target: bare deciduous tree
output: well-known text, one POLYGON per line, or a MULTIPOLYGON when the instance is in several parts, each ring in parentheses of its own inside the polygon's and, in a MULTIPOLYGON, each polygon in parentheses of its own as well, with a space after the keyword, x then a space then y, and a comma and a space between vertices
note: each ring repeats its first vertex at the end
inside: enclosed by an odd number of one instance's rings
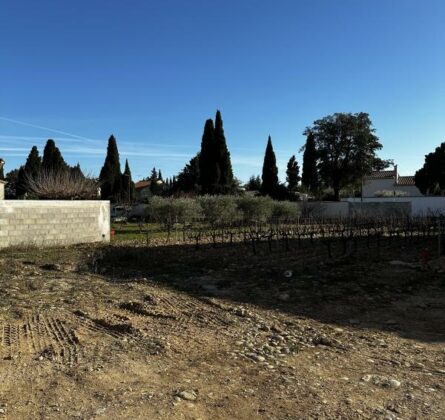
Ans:
POLYGON ((79 174, 66 171, 43 171, 34 177, 28 176, 26 178, 27 189, 28 193, 41 199, 94 199, 98 198, 98 184, 93 178, 79 174))

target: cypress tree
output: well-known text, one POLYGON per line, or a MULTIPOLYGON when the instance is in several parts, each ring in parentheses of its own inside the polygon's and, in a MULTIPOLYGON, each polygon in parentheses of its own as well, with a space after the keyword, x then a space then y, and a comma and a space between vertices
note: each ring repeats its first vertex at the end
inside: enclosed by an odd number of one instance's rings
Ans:
POLYGON ((27 191, 26 190, 27 178, 24 166, 20 166, 17 177, 16 192, 16 197, 20 197, 24 196, 27 191))
POLYGON ((46 172, 59 172, 67 170, 68 166, 64 160, 60 151, 56 146, 54 140, 49 139, 45 145, 43 157, 42 162, 42 169, 46 172))
POLYGON ((216 163, 219 168, 220 174, 216 191, 217 192, 225 194, 233 192, 234 187, 234 179, 230 156, 230 152, 228 150, 223 127, 223 123, 220 111, 217 109, 215 120, 215 137, 216 163))
POLYGON ((263 195, 268 195, 273 196, 276 194, 278 187, 278 169, 276 163, 276 157, 273 148, 271 138, 269 135, 266 148, 263 166, 262 173, 262 182, 261 191, 263 195))
POLYGON ((301 178, 300 179, 299 172, 299 166, 295 156, 294 154, 289 160, 287 165, 286 178, 288 185, 288 189, 290 192, 295 191, 301 178))
POLYGON ((70 173, 72 177, 77 179, 81 179, 85 178, 85 177, 82 171, 79 163, 78 162, 75 166, 70 168, 70 173))
POLYGON ((216 157, 215 131, 213 121, 209 119, 205 122, 204 132, 202 138, 199 162, 199 183, 202 193, 206 194, 210 194, 214 193, 217 185, 218 185, 220 176, 220 169, 216 157))
POLYGON ((122 191, 122 178, 119 154, 115 137, 111 135, 108 141, 107 153, 104 164, 101 170, 99 178, 101 189, 101 198, 115 200, 119 199, 122 191))
POLYGON ((32 178, 35 179, 40 173, 42 169, 42 161, 40 157, 39 152, 36 146, 33 146, 27 158, 25 165, 19 169, 17 184, 16 188, 17 190, 17 195, 20 196, 24 195, 27 191, 28 178, 32 178))
POLYGON ((160 169, 159 168, 158 175, 158 179, 162 181, 163 181, 163 179, 162 174, 160 169))
POLYGON ((309 132, 307 138, 304 148, 303 160, 302 185, 310 192, 314 192, 318 190, 319 186, 319 179, 317 165, 317 154, 314 136, 313 133, 309 132))
POLYGON ((178 175, 176 179, 174 176, 170 187, 175 191, 186 192, 192 192, 196 193, 199 192, 200 188, 199 182, 200 178, 200 167, 199 163, 200 159, 200 155, 198 154, 190 160, 183 169, 178 175))
POLYGON ((27 160, 25 164, 25 170, 29 175, 30 176, 34 178, 39 174, 42 168, 42 161, 38 150, 36 146, 33 146, 28 156, 27 160))
POLYGON ((0 180, 4 180, 5 179, 4 170, 3 166, 1 166, 0 169, 0 180))
POLYGON ((131 202, 134 198, 135 192, 135 186, 133 181, 132 180, 132 176, 128 161, 128 159, 126 159, 125 168, 124 172, 122 176, 122 192, 123 199, 127 201, 127 202, 131 202))

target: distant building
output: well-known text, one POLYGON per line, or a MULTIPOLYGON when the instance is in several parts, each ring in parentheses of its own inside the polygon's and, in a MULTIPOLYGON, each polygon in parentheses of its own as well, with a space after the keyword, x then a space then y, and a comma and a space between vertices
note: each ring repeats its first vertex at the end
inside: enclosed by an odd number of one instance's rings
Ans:
POLYGON ((135 183, 135 197, 136 201, 145 201, 151 197, 152 195, 150 187, 152 181, 148 180, 146 181, 140 181, 135 183))
POLYGON ((399 176, 397 169, 397 165, 395 165, 393 170, 374 171, 368 176, 364 178, 362 189, 362 194, 363 198, 389 196, 396 196, 419 197, 423 195, 415 185, 414 176, 399 176))

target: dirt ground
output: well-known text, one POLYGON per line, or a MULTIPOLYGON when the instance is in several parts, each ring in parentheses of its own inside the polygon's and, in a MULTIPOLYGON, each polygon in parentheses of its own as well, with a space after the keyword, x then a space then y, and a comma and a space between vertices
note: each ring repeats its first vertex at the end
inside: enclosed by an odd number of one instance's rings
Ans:
POLYGON ((11 419, 246 419, 445 419, 445 277, 440 259, 426 267, 418 261, 424 245, 399 243, 378 252, 363 245, 352 255, 328 259, 324 248, 314 246, 288 252, 264 249, 254 256, 249 247, 216 248, 177 246, 144 248, 131 246, 83 247, 46 250, 17 250, 0 253, 0 417, 11 419))

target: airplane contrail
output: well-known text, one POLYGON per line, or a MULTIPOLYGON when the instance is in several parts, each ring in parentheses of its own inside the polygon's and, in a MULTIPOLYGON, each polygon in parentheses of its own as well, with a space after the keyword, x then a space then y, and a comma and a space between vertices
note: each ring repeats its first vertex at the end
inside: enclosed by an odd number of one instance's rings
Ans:
POLYGON ((34 124, 5 117, 0 116, 0 120, 18 124, 20 125, 27 126, 52 132, 55 133, 65 135, 70 137, 88 141, 97 141, 99 140, 95 139, 88 138, 74 134, 59 130, 34 124))

